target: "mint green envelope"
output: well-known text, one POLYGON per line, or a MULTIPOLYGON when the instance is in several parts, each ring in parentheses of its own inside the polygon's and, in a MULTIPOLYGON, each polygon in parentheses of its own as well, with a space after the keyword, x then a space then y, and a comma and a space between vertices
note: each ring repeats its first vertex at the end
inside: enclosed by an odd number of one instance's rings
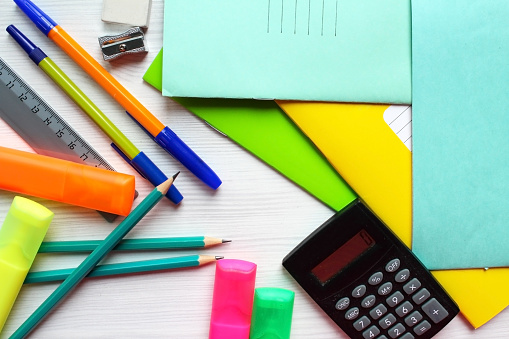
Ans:
POLYGON ((165 0, 164 27, 164 58, 163 95, 173 97, 194 97, 276 99, 411 104, 411 23, 410 0, 216 0, 212 1, 194 0, 165 0))
POLYGON ((509 26, 507 20, 509 16, 509 0, 412 0, 413 29, 413 115, 413 250, 429 269, 476 268, 509 266, 509 122, 509 26))
MULTIPOLYGON (((312 143, 286 115, 274 101, 219 99, 185 98, 172 98, 193 113, 233 140, 330 207, 335 210, 340 210, 356 198, 355 194, 312 143)), ((145 81, 161 91, 162 63, 163 54, 161 50, 143 77, 145 81)))

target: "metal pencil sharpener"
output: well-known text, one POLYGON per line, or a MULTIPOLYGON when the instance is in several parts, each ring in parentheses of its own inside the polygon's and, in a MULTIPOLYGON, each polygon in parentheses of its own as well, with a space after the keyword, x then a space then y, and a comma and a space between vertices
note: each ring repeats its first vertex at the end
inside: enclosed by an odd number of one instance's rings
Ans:
POLYGON ((132 54, 148 52, 144 44, 144 33, 140 27, 134 27, 118 35, 103 36, 98 39, 103 55, 104 60, 107 61, 113 60, 126 54, 132 54))

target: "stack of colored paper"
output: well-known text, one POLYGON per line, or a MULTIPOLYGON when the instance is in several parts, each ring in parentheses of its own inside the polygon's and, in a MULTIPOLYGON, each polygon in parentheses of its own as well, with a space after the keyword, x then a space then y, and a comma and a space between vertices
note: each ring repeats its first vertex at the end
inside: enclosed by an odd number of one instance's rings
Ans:
MULTIPOLYGON (((388 226, 410 247, 412 239, 412 153, 383 120, 384 113, 396 106, 381 105, 277 101, 287 116, 271 101, 235 100, 223 98, 275 98, 382 103, 410 103, 410 25, 412 21, 414 63, 412 89, 416 119, 413 124, 414 157, 418 163, 439 167, 433 156, 459 154, 446 149, 466 149, 464 140, 453 140, 454 145, 441 143, 446 137, 434 138, 435 150, 426 149, 421 131, 442 128, 434 117, 457 105, 457 112, 467 112, 465 105, 477 97, 488 98, 491 104, 504 96, 498 89, 488 93, 481 88, 488 66, 479 70, 475 78, 463 79, 448 71, 460 69, 463 76, 468 76, 473 60, 465 57, 461 46, 469 46, 483 60, 491 60, 490 66, 503 68, 502 55, 489 37, 496 31, 506 37, 502 19, 484 25, 482 18, 502 18, 508 5, 500 1, 467 3, 463 0, 414 1, 410 12, 410 1, 382 2, 367 2, 363 5, 351 0, 325 1, 318 7, 309 6, 306 13, 300 2, 281 1, 279 10, 270 1, 262 6, 257 2, 224 0, 209 5, 194 1, 165 0, 165 44, 179 44, 167 55, 159 54, 144 79, 206 121, 334 209, 340 209, 359 195, 388 226), (322 180, 307 183, 298 173, 311 168, 320 171, 322 180), (366 29, 351 24, 367 18, 374 24, 366 29), (321 7, 324 13, 323 21, 312 16, 321 7), (448 53, 449 45, 458 46, 458 54, 448 53), (456 81, 462 81, 465 88, 454 91, 456 81), (449 28, 451 16, 457 21, 454 30, 449 28), (337 13, 338 23, 331 19, 330 13, 337 13), (460 9, 470 15, 457 16, 460 9), (309 17, 309 36, 307 24, 301 20, 309 17), (437 46, 429 49, 430 40, 437 46), (385 28, 374 32, 373 27, 385 28), (260 143, 264 139, 270 143, 260 143)), ((509 275, 508 268, 476 269, 432 271, 434 275, 458 304, 462 312, 475 328, 483 325, 509 304, 509 294, 504 287, 509 275)), ((416 188, 414 212, 423 201, 418 191, 435 179, 421 175, 416 170, 413 180, 421 181, 416 188)), ((413 242, 424 240, 430 231, 414 218, 413 242)), ((456 113, 455 124, 462 123, 466 126, 486 124, 479 120, 469 121, 470 115, 456 113)), ((496 135, 503 135, 503 123, 492 128, 496 135)), ((473 117, 488 115, 481 108, 473 117)), ((496 78, 496 84, 505 84, 508 80, 496 78)), ((485 174, 492 171, 492 167, 484 167, 485 174)), ((480 143, 481 148, 497 147, 480 143)), ((445 253, 436 249, 440 259, 445 253)), ((501 253, 489 253, 491 259, 501 253)), ((435 214, 442 223, 441 212, 435 214)), ((487 159, 494 157, 486 152, 487 159)), ((495 176, 504 174, 497 170, 495 176)))

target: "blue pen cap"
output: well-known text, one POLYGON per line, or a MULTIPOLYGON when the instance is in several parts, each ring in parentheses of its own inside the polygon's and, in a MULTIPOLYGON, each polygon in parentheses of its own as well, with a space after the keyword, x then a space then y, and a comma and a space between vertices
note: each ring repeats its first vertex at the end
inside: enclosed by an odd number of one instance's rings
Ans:
POLYGON ((39 65, 40 62, 48 56, 39 48, 34 44, 20 31, 13 25, 10 25, 5 29, 24 50, 36 65, 39 65))
POLYGON ((34 3, 29 0, 13 0, 18 6, 34 23, 42 32, 46 35, 58 24, 54 21, 34 4, 34 3))
MULTIPOLYGON (((143 176, 148 180, 155 186, 161 184, 169 178, 146 156, 143 152, 141 152, 129 162, 142 176, 143 176)), ((174 185, 172 185, 166 195, 167 198, 171 200, 175 204, 182 202, 183 196, 174 185)))
POLYGON ((165 127, 154 139, 158 144, 180 162, 196 176, 211 188, 216 189, 222 184, 221 180, 209 166, 193 151, 169 128, 165 127))

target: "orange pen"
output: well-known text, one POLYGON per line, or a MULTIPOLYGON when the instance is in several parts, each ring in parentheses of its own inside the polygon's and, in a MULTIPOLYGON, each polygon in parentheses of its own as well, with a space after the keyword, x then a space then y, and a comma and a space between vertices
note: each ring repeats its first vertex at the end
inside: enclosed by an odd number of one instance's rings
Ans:
POLYGON ((3 147, 0 147, 0 189, 80 206, 120 215, 127 216, 132 208, 135 191, 135 180, 134 176, 80 164, 60 159, 3 147))
POLYGON ((209 166, 180 139, 177 135, 154 116, 105 69, 54 21, 30 0, 13 0, 20 8, 36 25, 45 35, 52 40, 65 52, 108 93, 114 98, 152 139, 175 158, 179 161, 195 175, 211 188, 216 189, 220 186, 222 182, 209 166))

